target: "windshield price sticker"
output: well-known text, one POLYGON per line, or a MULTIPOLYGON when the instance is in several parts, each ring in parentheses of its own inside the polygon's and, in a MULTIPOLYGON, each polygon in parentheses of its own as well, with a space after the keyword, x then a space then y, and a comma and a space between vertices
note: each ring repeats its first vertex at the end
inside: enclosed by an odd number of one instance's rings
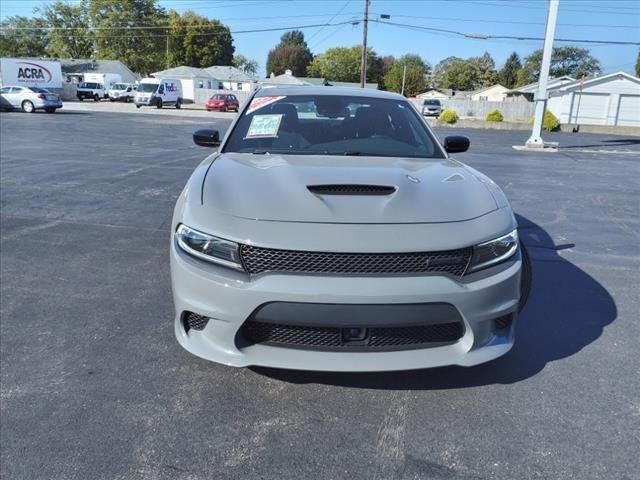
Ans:
POLYGON ((268 115, 256 115, 253 117, 247 133, 245 137, 246 139, 257 138, 272 138, 277 137, 277 135, 283 114, 270 114, 268 115))
POLYGON ((284 96, 269 96, 265 97, 255 97, 251 102, 248 108, 245 113, 245 115, 249 115, 260 108, 271 104, 282 99, 287 98, 284 96))

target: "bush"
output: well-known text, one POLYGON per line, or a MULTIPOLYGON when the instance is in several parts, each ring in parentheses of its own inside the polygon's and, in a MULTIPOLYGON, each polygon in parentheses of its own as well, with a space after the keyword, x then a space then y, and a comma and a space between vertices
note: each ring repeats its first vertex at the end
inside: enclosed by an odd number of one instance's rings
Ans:
MULTIPOLYGON (((551 132, 556 131, 560 129, 560 123, 557 117, 550 111, 546 109, 543 119, 543 130, 551 132)), ((534 117, 531 117, 529 123, 532 124, 534 123, 534 117)))
POLYGON ((441 112, 441 113, 439 117, 439 120, 444 122, 447 123, 452 124, 456 123, 459 118, 457 113, 452 109, 446 109, 441 112))
POLYGON ((491 122, 501 122, 505 119, 504 118, 503 114, 498 109, 494 109, 486 115, 486 121, 491 122))

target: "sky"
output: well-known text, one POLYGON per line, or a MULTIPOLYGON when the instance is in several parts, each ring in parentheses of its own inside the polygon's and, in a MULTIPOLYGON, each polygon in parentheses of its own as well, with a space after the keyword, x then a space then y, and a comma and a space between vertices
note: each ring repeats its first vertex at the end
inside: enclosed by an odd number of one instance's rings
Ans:
MULTIPOLYGON (((468 57, 481 55, 486 50, 492 55, 498 69, 513 50, 523 57, 542 46, 542 41, 501 39, 471 39, 448 33, 416 29, 415 26, 458 31, 467 34, 481 34, 544 37, 548 4, 547 0, 371 0, 368 17, 378 22, 369 22, 368 44, 379 55, 393 55, 397 57, 407 53, 416 53, 433 66, 448 56, 468 57), (380 20, 380 14, 391 15, 390 20, 380 20), (379 22, 392 22, 409 26, 396 26, 379 22)), ((245 34, 240 31, 267 28, 297 28, 302 29, 313 54, 320 54, 330 47, 360 45, 362 38, 362 24, 299 28, 305 25, 346 22, 363 18, 364 0, 159 0, 162 7, 180 12, 191 10, 206 17, 218 19, 231 28, 236 52, 257 61, 260 75, 264 77, 267 52, 276 45, 285 30, 245 34)), ((640 2, 633 0, 560 0, 556 38, 625 41, 640 41, 640 2)), ((639 46, 627 45, 585 45, 601 63, 604 74, 623 70, 633 74, 639 46)), ((35 8, 53 2, 40 0, 0 0, 0 19, 15 15, 32 16, 35 8)))

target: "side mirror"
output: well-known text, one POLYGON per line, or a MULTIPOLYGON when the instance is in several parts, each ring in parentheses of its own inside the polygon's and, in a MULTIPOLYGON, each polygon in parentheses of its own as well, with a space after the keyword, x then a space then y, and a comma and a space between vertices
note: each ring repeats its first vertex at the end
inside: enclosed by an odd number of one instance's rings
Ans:
POLYGON ((217 147, 221 143, 218 130, 208 129, 200 129, 193 133, 193 140, 196 145, 208 147, 217 147))
POLYGON ((449 153, 458 153, 467 151, 470 145, 470 141, 468 137, 464 136, 456 135, 445 137, 444 144, 445 150, 449 153))

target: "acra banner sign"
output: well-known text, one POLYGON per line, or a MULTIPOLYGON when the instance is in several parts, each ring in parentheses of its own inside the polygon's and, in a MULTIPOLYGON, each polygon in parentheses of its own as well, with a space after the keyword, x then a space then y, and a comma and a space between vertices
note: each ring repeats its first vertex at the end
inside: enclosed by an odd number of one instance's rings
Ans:
POLYGON ((33 59, 3 58, 0 61, 0 68, 3 85, 14 85, 35 86, 45 88, 62 88, 62 77, 61 66, 59 62, 33 59))

